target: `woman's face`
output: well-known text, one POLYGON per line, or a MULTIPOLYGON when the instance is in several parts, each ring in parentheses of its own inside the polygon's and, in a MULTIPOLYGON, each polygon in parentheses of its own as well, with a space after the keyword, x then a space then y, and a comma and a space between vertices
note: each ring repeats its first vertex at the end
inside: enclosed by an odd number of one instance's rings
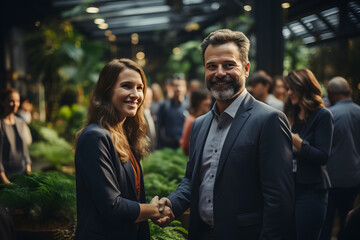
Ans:
POLYGON ((140 74, 134 70, 126 68, 119 74, 116 84, 115 84, 113 89, 112 102, 115 108, 118 112, 120 116, 121 120, 125 120, 127 116, 128 117, 134 117, 144 98, 144 94, 143 93, 144 89, 144 85, 141 78, 140 74))
POLYGON ((9 114, 13 113, 13 114, 17 113, 18 110, 20 105, 20 95, 16 92, 12 92, 14 93, 11 93, 3 104, 4 110, 5 110, 5 114, 9 114))
POLYGON ((293 89, 289 87, 287 93, 288 93, 288 97, 290 100, 293 106, 294 105, 299 105, 300 101, 300 97, 298 93, 293 90, 293 89))
POLYGON ((208 112, 209 111, 210 111, 211 104, 211 100, 210 95, 209 97, 205 99, 201 102, 199 107, 201 114, 204 114, 208 112))

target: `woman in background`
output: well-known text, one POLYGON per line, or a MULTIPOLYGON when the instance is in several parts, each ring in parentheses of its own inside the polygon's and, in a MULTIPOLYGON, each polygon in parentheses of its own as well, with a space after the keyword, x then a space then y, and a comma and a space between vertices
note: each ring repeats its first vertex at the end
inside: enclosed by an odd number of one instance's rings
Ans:
POLYGON ((188 155, 189 152, 190 136, 192 125, 195 119, 200 116, 206 113, 210 110, 211 100, 210 95, 208 91, 204 89, 197 89, 192 92, 190 98, 190 114, 186 117, 183 128, 181 140, 180 138, 179 142, 180 146, 183 150, 185 155, 188 155))
POLYGON ((12 88, 5 88, 0 94, 0 102, 1 106, 0 115, 1 116, 0 121, 0 178, 2 183, 10 183, 9 175, 14 174, 24 174, 22 173, 30 174, 31 170, 31 162, 28 150, 27 136, 28 130, 27 125, 23 119, 15 115, 19 109, 20 103, 20 95, 18 91, 12 88))
POLYGON ((325 219, 327 205, 328 189, 331 187, 326 168, 326 164, 329 158, 331 147, 333 132, 333 117, 329 110, 325 108, 321 96, 321 91, 319 83, 311 71, 307 69, 291 71, 285 79, 288 90, 288 98, 286 102, 284 111, 290 122, 293 141, 293 145, 294 151, 293 155, 295 179, 295 215, 296 239, 301 240, 315 240, 319 239, 321 229, 325 219))
POLYGON ((142 105, 147 86, 144 72, 136 63, 129 59, 115 59, 108 63, 101 72, 89 104, 88 121, 85 128, 81 130, 77 142, 75 157, 76 175, 77 210, 77 222, 76 239, 88 240, 107 239, 123 239, 136 240, 149 239, 149 229, 147 219, 172 218, 172 213, 169 207, 158 209, 158 197, 154 198, 150 204, 145 204, 145 195, 142 170, 139 161, 147 154, 148 142, 145 136, 147 128, 142 112, 142 105))

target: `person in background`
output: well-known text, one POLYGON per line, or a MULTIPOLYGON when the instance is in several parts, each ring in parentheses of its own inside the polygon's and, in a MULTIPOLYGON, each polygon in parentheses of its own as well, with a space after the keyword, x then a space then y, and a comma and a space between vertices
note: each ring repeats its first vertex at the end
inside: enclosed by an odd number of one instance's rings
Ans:
POLYGON ((339 218, 339 230, 337 236, 338 240, 345 240, 344 233, 347 213, 354 207, 355 200, 360 188, 360 106, 356 104, 351 100, 350 93, 350 88, 348 82, 342 77, 335 77, 329 81, 327 86, 328 98, 331 104, 330 110, 334 117, 334 134, 330 157, 327 166, 328 171, 332 186, 330 190, 325 224, 322 233, 321 240, 330 240, 331 238, 333 225, 336 213, 337 211, 339 218))
POLYGON ((190 109, 190 105, 191 105, 190 101, 192 92, 198 89, 202 89, 203 87, 201 82, 197 79, 193 79, 189 81, 187 88, 187 92, 185 96, 185 99, 188 109, 190 109))
POLYGON ((17 113, 18 116, 22 118, 28 124, 30 124, 32 119, 32 114, 33 106, 31 102, 27 99, 25 99, 21 104, 19 111, 17 113))
POLYGON ((151 86, 153 96, 150 107, 151 114, 153 118, 155 125, 157 122, 157 117, 160 105, 164 100, 163 92, 162 91, 161 86, 157 83, 153 83, 151 86))
POLYGON ((287 91, 285 85, 285 81, 283 76, 276 76, 272 78, 274 83, 273 91, 272 92, 275 97, 283 102, 285 102, 285 101, 287 97, 287 91))
POLYGON ((175 149, 179 147, 179 141, 181 137, 184 123, 185 119, 188 114, 188 107, 185 100, 185 96, 187 88, 187 84, 183 74, 174 74, 174 77, 172 81, 172 86, 174 93, 172 99, 165 100, 161 105, 159 109, 157 121, 158 128, 159 134, 158 132, 159 148, 167 147, 175 149))
POLYGON ((200 116, 206 113, 210 110, 211 102, 211 100, 210 95, 208 91, 204 89, 197 89, 192 92, 190 98, 190 113, 186 118, 184 124, 182 135, 182 136, 179 143, 181 148, 183 149, 185 155, 188 155, 189 153, 190 135, 192 126, 195 119, 200 116))
POLYGON ((154 121, 151 114, 151 110, 150 109, 153 97, 153 92, 151 88, 147 88, 147 92, 144 101, 144 108, 143 112, 147 125, 148 126, 146 135, 149 139, 150 140, 150 144, 149 149, 151 152, 155 150, 157 142, 156 130, 154 121))
POLYGON ((172 81, 173 80, 169 78, 165 80, 163 88, 164 88, 165 97, 165 101, 166 100, 172 99, 174 95, 174 91, 172 81))
POLYGON ((150 204, 145 203, 145 192, 140 161, 147 153, 148 142, 146 136, 146 124, 142 113, 143 101, 147 88, 145 75, 141 67, 131 60, 122 58, 110 61, 102 70, 90 100, 88 115, 88 120, 84 128, 80 130, 77 139, 75 158, 76 180, 77 217, 76 240, 87 240, 91 239, 104 240, 126 239, 131 240, 146 240, 150 239, 147 219, 155 219, 159 218, 171 220, 173 215, 169 207, 159 208, 159 202, 158 197, 154 197, 150 204))
POLYGON ((321 96, 321 90, 320 85, 312 72, 308 69, 292 70, 285 78, 286 83, 288 90, 288 98, 285 104, 284 112, 288 117, 291 127, 294 152, 293 155, 293 170, 295 174, 295 218, 296 240, 315 240, 319 239, 322 226, 324 225, 328 196, 328 190, 331 186, 326 167, 330 155, 333 136, 333 118, 331 113, 324 105, 321 96))
POLYGON ((20 101, 20 95, 18 91, 12 88, 5 88, 0 94, 0 102, 1 106, 0 113, 0 180, 4 183, 10 183, 9 176, 12 174, 31 174, 31 163, 26 136, 24 135, 27 125, 23 119, 15 115, 19 109, 20 101))
POLYGON ((272 80, 270 76, 264 71, 261 70, 256 72, 249 77, 248 84, 250 93, 258 100, 265 103, 274 108, 280 111, 283 111, 284 105, 284 103, 275 97, 271 94, 272 88, 272 80))
MULTIPOLYGON (((161 205, 171 205, 175 216, 179 216, 191 206, 189 229, 189 240, 258 239, 287 239, 293 214, 294 198, 292 163, 291 135, 287 120, 284 114, 254 99, 247 91, 245 87, 245 79, 249 76, 250 64, 248 60, 250 41, 243 33, 226 29, 222 29, 211 33, 205 38, 201 45, 205 74, 205 84, 216 101, 211 111, 195 120, 191 131, 189 155, 185 175, 181 180, 176 191, 159 201, 161 205)), ((157 223, 162 225, 162 220, 157 223)))

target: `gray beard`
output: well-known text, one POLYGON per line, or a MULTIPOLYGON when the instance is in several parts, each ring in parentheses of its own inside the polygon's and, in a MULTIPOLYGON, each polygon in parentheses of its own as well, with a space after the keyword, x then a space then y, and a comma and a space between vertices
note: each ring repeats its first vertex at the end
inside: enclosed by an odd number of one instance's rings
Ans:
POLYGON ((228 101, 232 99, 233 99, 236 94, 234 87, 235 86, 232 86, 226 89, 223 88, 219 89, 211 88, 210 91, 211 94, 216 100, 221 101, 228 101))

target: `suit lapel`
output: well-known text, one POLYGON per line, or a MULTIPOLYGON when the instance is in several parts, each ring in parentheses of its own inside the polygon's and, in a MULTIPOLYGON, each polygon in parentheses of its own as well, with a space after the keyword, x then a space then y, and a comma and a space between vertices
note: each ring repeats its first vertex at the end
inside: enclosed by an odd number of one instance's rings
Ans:
POLYGON ((254 103, 254 99, 252 97, 248 92, 245 98, 241 104, 232 122, 231 126, 227 135, 224 142, 221 153, 217 171, 216 178, 218 177, 227 159, 233 145, 239 134, 245 123, 251 114, 251 110, 254 103))
POLYGON ((130 179, 131 185, 131 187, 133 191, 134 196, 136 197, 137 195, 135 183, 135 177, 133 168, 129 159, 128 161, 124 163, 122 161, 121 163, 123 166, 128 176, 128 179, 130 179))

